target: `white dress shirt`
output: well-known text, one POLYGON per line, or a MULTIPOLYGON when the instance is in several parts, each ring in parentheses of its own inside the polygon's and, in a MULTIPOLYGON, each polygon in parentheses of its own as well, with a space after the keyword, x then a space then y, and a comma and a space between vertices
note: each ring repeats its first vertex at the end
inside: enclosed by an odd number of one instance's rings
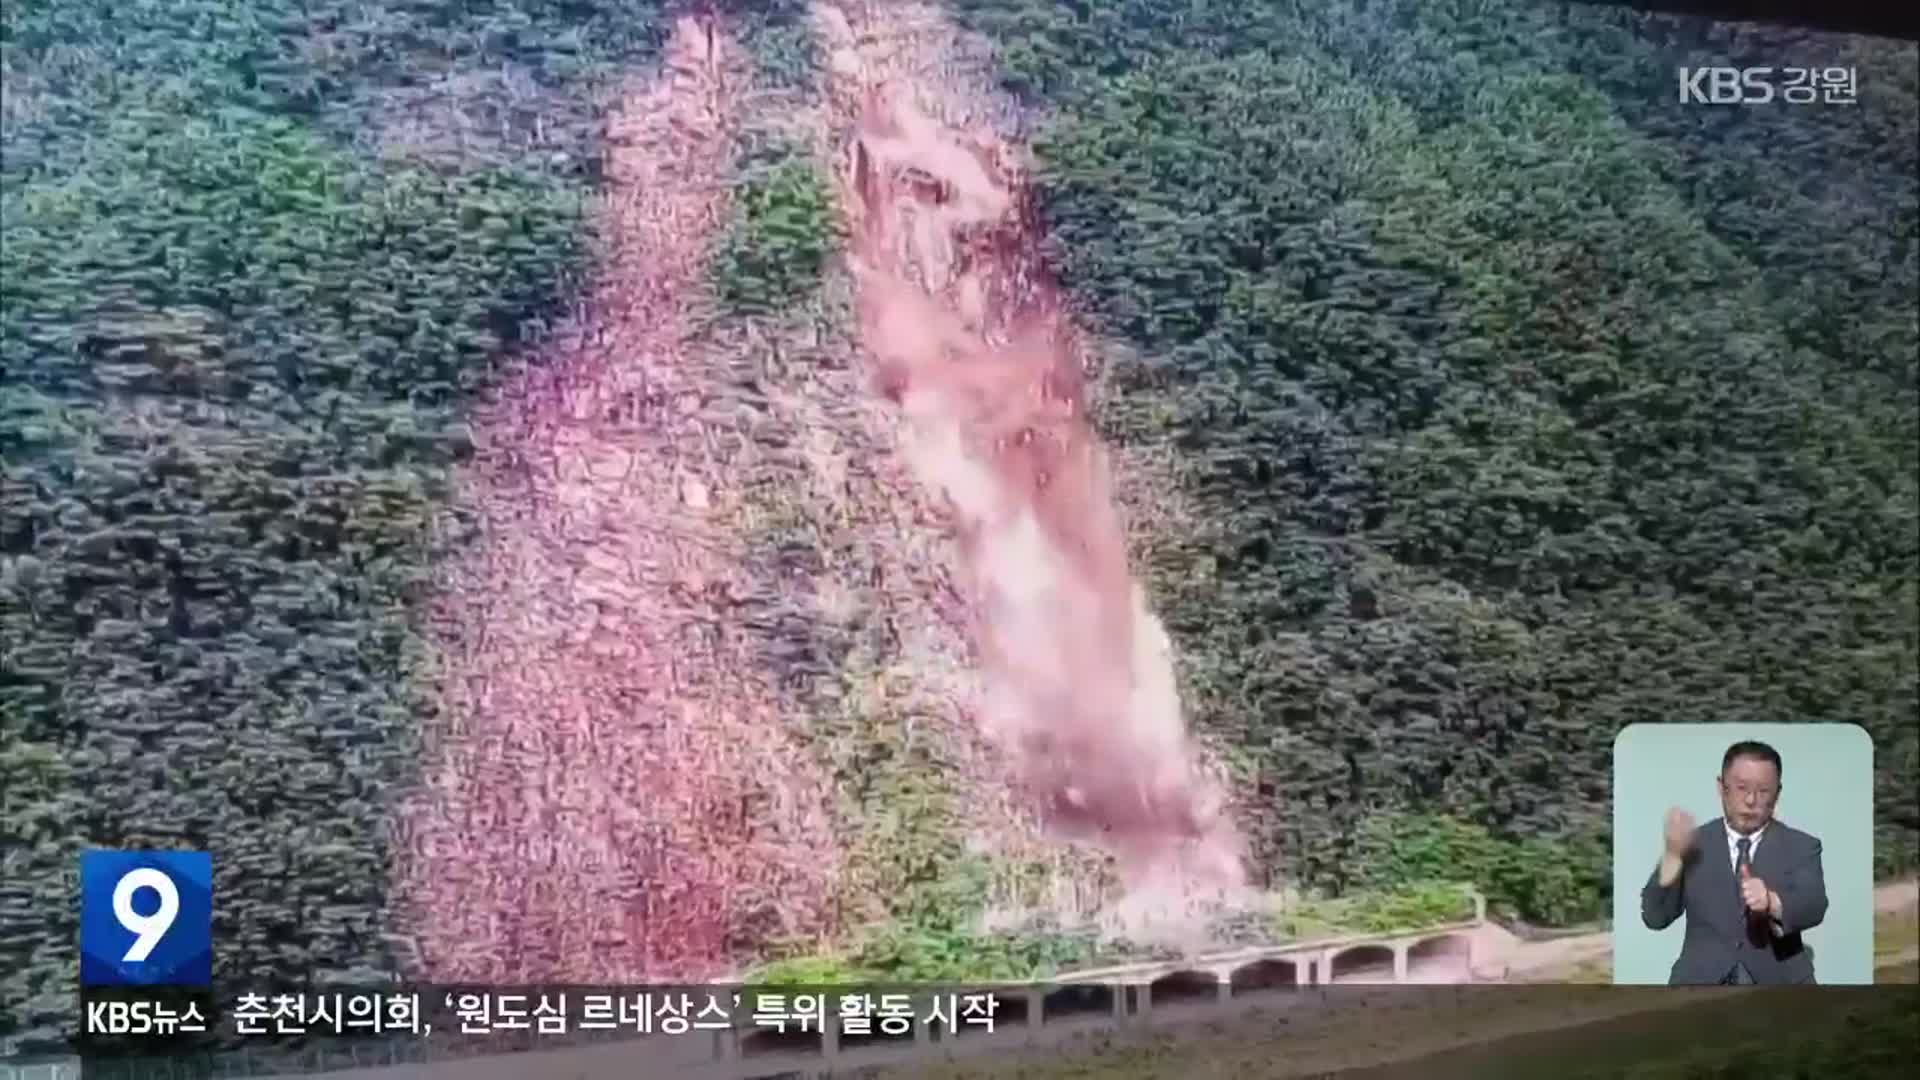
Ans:
MULTIPOLYGON (((1729 824, 1723 824, 1727 835, 1726 843, 1730 867, 1737 875, 1738 869, 1738 841, 1743 837, 1729 824)), ((1759 830, 1751 834, 1748 855, 1750 866, 1767 827, 1763 825, 1759 830)))

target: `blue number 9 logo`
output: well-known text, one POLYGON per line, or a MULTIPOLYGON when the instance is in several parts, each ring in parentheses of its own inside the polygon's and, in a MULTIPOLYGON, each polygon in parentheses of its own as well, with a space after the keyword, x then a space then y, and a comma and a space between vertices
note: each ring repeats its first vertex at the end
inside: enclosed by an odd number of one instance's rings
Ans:
POLYGON ((87 986, 207 986, 211 980, 211 859, 209 853, 181 851, 89 851, 81 859, 81 923, 82 985, 87 986))

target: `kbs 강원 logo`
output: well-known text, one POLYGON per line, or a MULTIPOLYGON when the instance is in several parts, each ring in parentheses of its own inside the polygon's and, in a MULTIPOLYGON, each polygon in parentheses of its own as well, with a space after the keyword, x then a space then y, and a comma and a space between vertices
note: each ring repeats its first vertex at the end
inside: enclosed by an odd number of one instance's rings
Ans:
POLYGON ((88 851, 81 857, 81 981, 83 986, 208 986, 211 980, 211 854, 185 851, 88 851))
POLYGON ((1760 105, 1782 100, 1790 104, 1809 104, 1817 100, 1830 104, 1851 105, 1857 103, 1857 78, 1853 68, 1681 67, 1679 71, 1679 101, 1684 104, 1729 105, 1760 105))

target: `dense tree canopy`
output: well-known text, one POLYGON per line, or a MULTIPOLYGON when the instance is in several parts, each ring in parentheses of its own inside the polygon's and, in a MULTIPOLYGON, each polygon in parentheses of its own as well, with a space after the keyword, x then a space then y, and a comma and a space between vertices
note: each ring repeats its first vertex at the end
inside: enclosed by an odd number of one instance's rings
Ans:
POLYGON ((1384 812, 1453 815, 1515 838, 1582 837, 1607 829, 1611 740, 1631 722, 1815 720, 1863 724, 1876 739, 1881 870, 1911 868, 1915 858, 1917 502, 1915 56, 1912 46, 1553 5, 1396 3, 1334 6, 1157 2, 1049 6, 965 0, 957 8, 1005 49, 1009 85, 1053 113, 1038 135, 1049 217, 1063 268, 1094 319, 1148 358, 1120 368, 1106 421, 1122 443, 1173 441, 1208 533, 1166 548, 1154 570, 1199 715, 1251 779, 1248 813, 1265 868, 1336 885, 1360 871, 1361 823, 1384 812), (1675 103, 1680 64, 1806 63, 1858 69, 1860 104, 1718 110, 1675 103))
POLYGON ((6 462, 0 500, 0 784, 5 806, 0 894, 0 1025, 33 1027, 72 1011, 77 915, 70 882, 84 847, 188 846, 220 852, 219 963, 234 979, 362 977, 394 971, 386 935, 387 805, 409 774, 421 709, 410 607, 419 597, 448 468, 467 452, 460 409, 574 288, 587 248, 582 203, 598 161, 596 107, 606 75, 649 57, 661 28, 652 4, 10 3, 4 38, 7 115, 0 144, 0 453, 6 462))

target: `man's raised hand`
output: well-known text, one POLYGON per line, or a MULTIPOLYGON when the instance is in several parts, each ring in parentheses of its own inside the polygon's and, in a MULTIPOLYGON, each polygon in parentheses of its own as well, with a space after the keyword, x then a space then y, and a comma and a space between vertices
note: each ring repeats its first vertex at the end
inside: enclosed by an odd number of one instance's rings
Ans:
POLYGON ((1692 815, 1677 807, 1669 809, 1665 819, 1664 835, 1666 856, 1676 859, 1684 859, 1694 846, 1696 835, 1696 824, 1692 815))
POLYGON ((1670 887, 1682 876, 1685 860, 1695 844, 1695 823, 1692 816, 1677 806, 1667 812, 1664 827, 1664 850, 1656 875, 1661 888, 1670 887))

